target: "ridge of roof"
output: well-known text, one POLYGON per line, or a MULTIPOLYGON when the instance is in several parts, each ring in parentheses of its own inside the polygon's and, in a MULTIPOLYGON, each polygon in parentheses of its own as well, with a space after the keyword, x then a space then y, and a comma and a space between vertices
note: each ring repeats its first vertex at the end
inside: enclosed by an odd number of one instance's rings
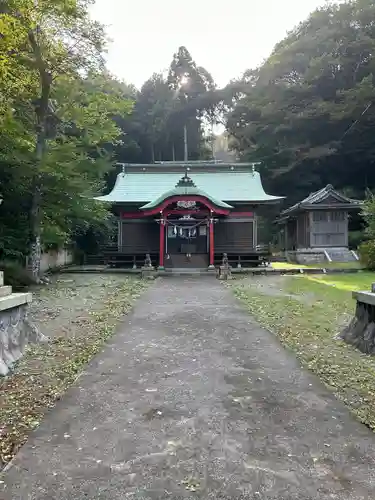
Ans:
POLYGON ((359 200, 352 199, 335 190, 331 184, 329 184, 321 189, 317 191, 311 193, 305 198, 301 201, 295 204, 281 212, 280 217, 281 218, 289 214, 294 212, 299 209, 307 205, 312 205, 318 203, 326 198, 330 195, 332 195, 345 204, 357 205, 361 203, 359 200))
POLYGON ((223 166, 221 167, 235 166, 250 167, 255 169, 255 165, 256 166, 260 164, 257 162, 224 162, 215 160, 199 161, 192 161, 157 161, 153 163, 117 163, 117 165, 122 167, 126 170, 126 167, 138 167, 153 168, 157 168, 161 166, 167 166, 171 167, 175 166, 184 167, 184 168, 189 167, 193 168, 196 167, 223 166))
POLYGON ((118 163, 117 165, 122 167, 122 173, 133 173, 140 174, 146 172, 162 173, 174 171, 206 171, 218 173, 222 171, 232 170, 252 172, 255 172, 256 163, 244 162, 230 162, 208 161, 190 161, 186 162, 182 161, 168 161, 164 162, 157 162, 148 164, 128 163, 118 163))

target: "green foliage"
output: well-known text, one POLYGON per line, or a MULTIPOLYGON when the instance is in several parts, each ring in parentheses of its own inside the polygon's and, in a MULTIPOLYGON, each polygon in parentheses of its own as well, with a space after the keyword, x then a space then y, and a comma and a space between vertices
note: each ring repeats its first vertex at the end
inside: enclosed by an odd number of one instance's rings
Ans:
POLYGON ((77 227, 101 226, 109 217, 108 208, 93 201, 93 196, 101 190, 107 174, 112 168, 113 154, 121 139, 121 131, 114 117, 120 115, 125 117, 131 112, 133 104, 128 86, 115 80, 103 67, 102 54, 106 42, 102 26, 90 19, 87 0, 54 1, 44 0, 9 1, 0 7, 0 122, 2 132, 0 139, 0 186, 4 200, 0 208, 0 258, 23 261, 37 230, 41 236, 44 249, 64 245, 72 239, 77 227), (36 144, 44 134, 45 143, 38 157, 36 144), (39 217, 35 219, 35 201, 39 217), (38 187, 38 201, 34 198, 38 187))
POLYGON ((372 271, 375 271, 375 240, 370 240, 361 244, 359 248, 359 254, 361 262, 366 268, 372 271))
POLYGON ((350 231, 348 236, 348 240, 349 248, 353 250, 357 250, 360 245, 365 241, 366 241, 366 234, 362 231, 350 231))
POLYGON ((144 84, 139 92, 135 94, 135 101, 134 110, 131 116, 125 117, 121 116, 116 120, 123 132, 120 145, 116 149, 117 158, 122 162, 133 162, 146 163, 155 161, 182 160, 184 156, 184 128, 186 124, 188 139, 188 153, 189 159, 205 159, 213 156, 207 147, 204 127, 210 122, 217 120, 216 112, 221 98, 214 91, 215 87, 212 77, 207 70, 196 65, 186 47, 181 47, 174 55, 167 78, 161 74, 155 73, 144 84))
POLYGON ((174 59, 168 80, 161 75, 154 75, 138 93, 134 88, 116 80, 104 69, 102 57, 106 42, 103 27, 90 19, 87 0, 39 0, 8 1, 0 7, 0 120, 2 131, 0 141, 0 180, 4 202, 0 209, 0 258, 24 261, 35 241, 41 236, 43 249, 56 248, 73 241, 82 247, 86 236, 95 235, 102 243, 111 240, 113 224, 107 207, 94 201, 93 196, 101 191, 107 181, 113 183, 114 172, 112 161, 150 161, 183 157, 183 128, 188 118, 190 158, 207 155, 202 129, 202 118, 198 118, 194 100, 213 86, 212 78, 204 68, 197 67, 186 49, 180 50, 174 59), (190 80, 183 93, 175 92, 182 71, 190 80))
POLYGON ((0 261, 0 271, 4 271, 4 284, 12 286, 15 291, 24 289, 30 286, 33 282, 29 274, 25 269, 22 263, 14 261, 0 261))
MULTIPOLYGON (((361 215, 366 226, 364 231, 357 233, 358 241, 358 249, 361 262, 368 270, 375 270, 375 198, 372 193, 368 192, 366 201, 364 203, 361 215)), ((353 244, 353 234, 349 232, 349 243, 351 247, 353 244)))
POLYGON ((367 188, 375 185, 373 128, 375 123, 375 88, 374 84, 375 64, 375 3, 371 0, 354 0, 339 5, 330 3, 314 12, 308 19, 296 27, 284 40, 277 44, 271 56, 257 69, 247 71, 240 85, 235 105, 228 117, 227 128, 233 138, 232 145, 243 159, 263 162, 263 175, 268 185, 276 194, 289 195, 289 203, 298 201, 311 192, 331 182, 337 188, 351 187, 357 197, 362 196, 367 188))
POLYGON ((375 240, 375 197, 372 193, 368 192, 367 198, 364 204, 362 212, 362 216, 366 224, 366 233, 368 237, 375 240))
POLYGON ((108 215, 108 216, 97 221, 96 224, 92 224, 88 225, 80 223, 77 224, 74 229, 73 238, 75 244, 76 254, 78 258, 83 255, 97 255, 103 247, 117 245, 117 219, 112 215, 108 215))

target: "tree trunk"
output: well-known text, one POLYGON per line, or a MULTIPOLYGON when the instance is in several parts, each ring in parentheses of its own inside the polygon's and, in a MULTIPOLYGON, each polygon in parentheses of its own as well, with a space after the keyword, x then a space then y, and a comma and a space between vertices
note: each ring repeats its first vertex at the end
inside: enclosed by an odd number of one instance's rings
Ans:
POLYGON ((34 174, 32 182, 32 195, 30 213, 30 254, 31 272, 33 279, 37 284, 40 280, 40 271, 41 255, 42 251, 41 246, 41 210, 40 206, 41 202, 41 188, 40 167, 43 157, 46 145, 46 140, 44 127, 41 127, 37 134, 36 155, 36 171, 34 174))
POLYGON ((154 163, 155 161, 155 150, 153 142, 151 145, 151 162, 154 163))
MULTIPOLYGON (((36 111, 38 120, 37 129, 36 154, 36 160, 35 171, 33 176, 31 190, 30 225, 30 250, 29 248, 31 273, 33 278, 36 283, 40 283, 40 269, 42 248, 41 245, 41 230, 42 214, 41 210, 42 190, 42 177, 41 170, 46 148, 47 136, 47 129, 48 97, 45 103, 45 98, 42 90, 42 97, 39 106, 36 111)), ((49 90, 47 95, 49 96, 49 90)))
POLYGON ((30 253, 30 262, 31 272, 33 279, 35 283, 39 283, 40 279, 41 249, 40 225, 41 221, 39 204, 40 196, 40 190, 33 192, 31 215, 30 213, 31 223, 31 230, 30 253))
POLYGON ((35 111, 37 119, 37 124, 36 159, 36 163, 32 181, 32 185, 30 215, 30 249, 31 271, 33 279, 38 283, 40 279, 41 245, 41 228, 42 216, 41 212, 42 184, 42 177, 41 170, 46 148, 47 134, 47 118, 49 111, 49 103, 53 78, 43 57, 43 53, 38 38, 38 29, 29 31, 28 36, 31 48, 35 58, 35 62, 38 69, 40 82, 40 97, 35 105, 35 111))
POLYGON ((172 161, 175 161, 175 145, 173 141, 172 146, 172 161))

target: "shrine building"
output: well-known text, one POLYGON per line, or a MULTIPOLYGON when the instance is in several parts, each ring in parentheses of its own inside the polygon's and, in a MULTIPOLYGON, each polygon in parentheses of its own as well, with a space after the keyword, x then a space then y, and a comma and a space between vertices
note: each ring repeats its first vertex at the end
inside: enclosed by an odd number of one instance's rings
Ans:
POLYGON ((266 194, 263 188, 260 175, 254 168, 254 164, 244 163, 222 163, 212 162, 163 162, 152 164, 131 164, 123 165, 123 171, 119 174, 111 192, 95 199, 111 204, 114 213, 118 218, 118 232, 117 245, 108 258, 109 265, 138 268, 143 265, 146 254, 150 254, 152 264, 162 270, 166 268, 212 268, 221 262, 224 253, 228 254, 229 264, 238 267, 251 267, 259 265, 265 259, 265 253, 258 247, 257 213, 262 206, 279 202, 282 198, 266 194))
POLYGON ((306 198, 282 212, 277 220, 280 228, 279 237, 279 245, 285 252, 287 258, 302 264, 328 261, 347 262, 359 259, 356 252, 349 250, 349 219, 351 214, 359 213, 362 207, 363 202, 348 197, 334 189, 332 185, 328 185, 318 191, 312 193, 306 198))

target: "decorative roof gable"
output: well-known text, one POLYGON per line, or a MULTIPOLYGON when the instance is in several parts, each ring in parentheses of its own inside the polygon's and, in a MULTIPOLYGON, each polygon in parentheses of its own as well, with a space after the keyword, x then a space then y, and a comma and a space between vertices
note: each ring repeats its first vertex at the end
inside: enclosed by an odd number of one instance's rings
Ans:
POLYGON ((331 184, 330 184, 318 191, 311 194, 306 198, 299 203, 302 205, 309 205, 321 203, 331 201, 335 203, 356 204, 359 202, 349 198, 335 190, 331 184))
POLYGON ((210 201, 214 206, 219 207, 225 209, 230 209, 234 207, 220 200, 216 199, 212 196, 204 191, 198 188, 192 179, 188 176, 187 171, 184 176, 178 181, 175 188, 164 193, 154 200, 148 203, 141 207, 141 210, 150 210, 158 206, 162 203, 167 199, 177 196, 198 196, 206 199, 210 201))
POLYGON ((361 201, 352 199, 335 190, 330 184, 320 190, 312 193, 300 202, 283 211, 280 216, 280 220, 285 219, 294 213, 306 210, 312 210, 322 208, 338 207, 348 209, 358 209, 362 202, 361 201))

